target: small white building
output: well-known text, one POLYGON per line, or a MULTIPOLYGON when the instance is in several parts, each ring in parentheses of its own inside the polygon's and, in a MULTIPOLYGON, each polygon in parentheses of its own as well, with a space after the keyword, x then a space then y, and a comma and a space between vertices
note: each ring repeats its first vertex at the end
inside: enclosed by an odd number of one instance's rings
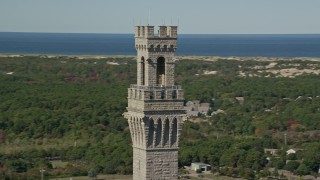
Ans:
POLYGON ((219 109, 217 111, 213 111, 211 114, 211 116, 212 116, 222 113, 222 114, 226 114, 224 110, 219 109))
POLYGON ((191 165, 191 170, 197 171, 199 168, 202 172, 205 171, 203 172, 210 171, 211 171, 211 166, 208 164, 197 162, 193 163, 191 165))
POLYGON ((292 148, 286 151, 287 155, 292 154, 294 154, 299 151, 304 150, 302 149, 296 148, 292 148))

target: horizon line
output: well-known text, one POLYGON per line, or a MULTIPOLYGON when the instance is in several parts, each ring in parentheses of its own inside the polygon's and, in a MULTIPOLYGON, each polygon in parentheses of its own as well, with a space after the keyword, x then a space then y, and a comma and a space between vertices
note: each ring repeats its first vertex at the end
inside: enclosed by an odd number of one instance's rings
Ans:
MULTIPOLYGON (((178 35, 320 35, 320 32, 316 33, 178 33, 178 35)), ((116 34, 121 35, 121 34, 125 35, 129 35, 130 34, 134 35, 134 33, 123 33, 105 32, 44 32, 38 31, 40 32, 34 31, 0 31, 0 33, 39 33, 39 34, 41 33, 46 34, 44 33, 51 34, 116 34)))

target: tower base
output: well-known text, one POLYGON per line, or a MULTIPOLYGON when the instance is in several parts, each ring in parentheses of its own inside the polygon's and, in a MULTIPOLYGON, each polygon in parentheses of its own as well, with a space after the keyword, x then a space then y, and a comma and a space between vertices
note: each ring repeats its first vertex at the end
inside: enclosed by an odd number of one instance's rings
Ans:
POLYGON ((157 149, 142 149, 134 147, 133 150, 133 180, 176 180, 178 176, 178 148, 171 148, 163 149, 165 148, 157 149))

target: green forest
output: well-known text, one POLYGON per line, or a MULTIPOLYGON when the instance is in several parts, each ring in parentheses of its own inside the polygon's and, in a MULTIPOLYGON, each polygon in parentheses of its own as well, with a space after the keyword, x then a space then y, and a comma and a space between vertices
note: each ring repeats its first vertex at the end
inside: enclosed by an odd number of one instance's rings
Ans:
MULTIPOLYGON (((20 57, 0 57, 0 179, 31 179, 40 178, 39 169, 45 168, 45 178, 76 176, 94 176, 98 174, 132 174, 132 156, 131 139, 127 121, 122 115, 126 111, 127 101, 127 88, 136 82, 136 62, 134 57, 78 58, 70 56, 58 56, 52 57, 31 55, 20 57)), ((181 85, 185 92, 185 101, 196 100, 209 103, 211 108, 207 116, 201 115, 191 118, 185 122, 182 133, 179 152, 179 167, 183 173, 183 167, 195 162, 202 162, 210 164, 215 172, 223 175, 253 179, 269 176, 281 176, 277 170, 284 169, 299 175, 316 175, 320 166, 320 92, 319 74, 306 73, 293 77, 283 77, 266 70, 270 62, 264 61, 242 61, 221 59, 216 61, 190 60, 186 58, 176 61, 176 84, 181 85), (265 148, 279 149, 278 156, 273 156, 264 152, 265 148), (285 153, 290 147, 303 149, 292 156, 285 153), (224 113, 210 115, 217 110, 223 110, 224 113), (204 71, 217 71, 213 74, 205 74, 204 71), (238 102, 237 97, 244 98, 243 102, 238 102), (202 120, 198 122, 191 121, 196 118, 202 120), (245 77, 238 74, 245 71, 245 77), (273 168, 273 173, 267 170, 273 168)), ((274 66, 273 70, 288 68, 320 70, 320 62, 305 60, 281 60, 274 66)))

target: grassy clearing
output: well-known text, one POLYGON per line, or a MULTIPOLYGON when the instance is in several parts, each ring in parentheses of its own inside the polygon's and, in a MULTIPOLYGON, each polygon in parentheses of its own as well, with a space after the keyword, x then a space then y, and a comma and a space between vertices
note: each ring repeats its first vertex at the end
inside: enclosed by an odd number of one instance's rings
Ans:
MULTIPOLYGON (((99 175, 98 174, 97 179, 114 180, 132 180, 132 175, 99 175)), ((70 179, 75 180, 89 180, 93 179, 87 176, 78 176, 80 177, 75 177, 59 178, 54 178, 50 180, 72 180, 70 179)))
POLYGON ((212 174, 207 174, 209 175, 205 175, 203 176, 207 179, 222 180, 245 180, 241 178, 236 178, 225 176, 216 176, 212 174))
MULTIPOLYGON (((98 174, 97 179, 114 180, 132 180, 132 175, 99 175, 98 174)), ((190 177, 191 180, 204 179, 222 180, 242 180, 244 179, 235 178, 224 176, 215 176, 211 174, 209 175, 204 175, 204 178, 192 177, 190 177)), ((70 180, 70 178, 72 178, 72 180, 89 180, 93 179, 88 177, 88 176, 79 176, 81 177, 77 177, 59 178, 54 178, 50 180, 70 180)))
POLYGON ((58 161, 50 161, 52 165, 53 168, 66 168, 69 163, 68 162, 58 161))
MULTIPOLYGON (((4 153, 5 154, 10 154, 17 153, 23 151, 29 151, 34 149, 38 150, 42 150, 42 149, 46 150, 59 147, 60 148, 66 148, 70 147, 75 146, 75 142, 74 138, 66 137, 62 137, 64 138, 54 138, 28 139, 21 139, 17 138, 17 139, 11 142, 7 142, 2 144, 0 144, 0 152, 4 153)), ((85 138, 76 140, 76 144, 77 146, 81 146, 88 142, 88 138, 86 136, 85 138)))

